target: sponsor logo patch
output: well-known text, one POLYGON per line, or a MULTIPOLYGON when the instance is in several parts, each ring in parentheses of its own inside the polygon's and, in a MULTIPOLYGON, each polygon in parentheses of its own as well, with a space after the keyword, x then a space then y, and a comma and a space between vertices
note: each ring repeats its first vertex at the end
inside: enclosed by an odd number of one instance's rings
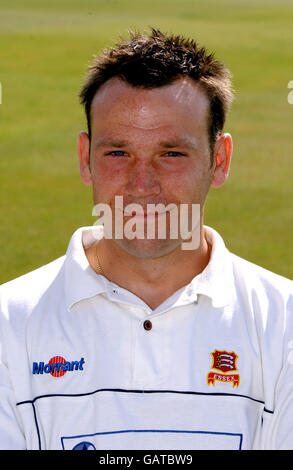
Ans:
POLYGON ((220 351, 216 350, 211 353, 212 357, 212 364, 211 369, 213 369, 222 372, 209 372, 207 376, 207 384, 210 385, 210 384, 215 385, 215 381, 218 381, 222 383, 233 383, 233 388, 239 386, 240 378, 239 374, 235 373, 231 374, 232 371, 237 371, 236 363, 238 356, 233 352, 228 352, 224 350, 220 351))
POLYGON ((83 366, 85 362, 84 358, 82 358, 78 361, 67 361, 64 357, 60 356, 54 356, 47 363, 43 362, 33 362, 33 366, 32 371, 33 374, 50 374, 54 377, 60 377, 64 376, 67 372, 78 371, 83 370, 83 366))

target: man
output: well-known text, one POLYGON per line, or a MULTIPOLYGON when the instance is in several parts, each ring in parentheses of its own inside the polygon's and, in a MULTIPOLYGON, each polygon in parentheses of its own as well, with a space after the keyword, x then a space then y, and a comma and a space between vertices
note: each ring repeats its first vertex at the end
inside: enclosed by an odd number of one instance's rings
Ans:
POLYGON ((153 30, 147 35, 136 33, 95 59, 80 95, 87 116, 88 132, 80 132, 78 144, 81 177, 85 184, 92 185, 94 205, 110 209, 102 225, 79 229, 73 236, 65 256, 1 287, 1 324, 2 346, 1 381, 1 449, 254 449, 292 448, 292 391, 293 377, 290 350, 293 346, 292 313, 292 282, 241 259, 229 252, 219 234, 204 225, 204 205, 210 186, 221 187, 228 176, 232 151, 232 137, 222 129, 232 101, 230 74, 226 67, 193 41, 153 30), (133 211, 137 227, 143 220, 142 237, 131 237, 133 211), (173 228, 183 220, 188 223, 186 230, 173 237, 173 228), (197 244, 190 249, 182 246, 195 235, 197 244), (165 237, 159 237, 159 224, 162 220, 165 225, 165 237), (192 208, 200 207, 198 218, 192 219, 192 208), (133 203, 142 208, 140 214, 133 210, 133 203), (153 228, 152 236, 148 236, 147 223, 153 228))

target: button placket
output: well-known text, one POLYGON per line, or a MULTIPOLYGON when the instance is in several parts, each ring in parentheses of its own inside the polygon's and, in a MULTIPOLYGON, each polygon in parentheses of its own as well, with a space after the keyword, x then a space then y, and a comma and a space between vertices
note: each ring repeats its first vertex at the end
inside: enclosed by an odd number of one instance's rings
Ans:
POLYGON ((158 328, 154 321, 145 318, 145 319, 137 323, 137 327, 133 344, 133 358, 132 381, 132 385, 136 387, 152 387, 164 380, 165 372, 164 364, 165 360, 165 333, 161 326, 158 328))

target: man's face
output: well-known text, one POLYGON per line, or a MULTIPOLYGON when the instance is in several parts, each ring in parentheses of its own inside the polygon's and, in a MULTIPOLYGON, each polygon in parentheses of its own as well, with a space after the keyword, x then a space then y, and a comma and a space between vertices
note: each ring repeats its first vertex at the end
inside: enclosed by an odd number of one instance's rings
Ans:
MULTIPOLYGON (((87 134, 80 135, 80 154, 82 178, 86 184, 92 184, 94 204, 105 203, 111 207, 114 216, 115 196, 122 196, 124 208, 131 203, 138 203, 146 210, 148 204, 176 204, 179 210, 180 204, 200 204, 202 210, 214 175, 215 164, 212 168, 208 134, 208 122, 209 102, 203 91, 189 79, 181 78, 170 85, 152 89, 142 89, 133 87, 118 78, 113 78, 104 84, 94 97, 91 107, 91 127, 92 135, 89 154, 89 144, 87 134)), ((134 256, 143 257, 159 257, 179 247, 183 239, 172 239, 167 235, 167 239, 116 239, 115 243, 134 256)), ((170 232, 170 214, 166 212, 167 234, 170 232)), ((124 217, 125 224, 129 217, 124 217)))

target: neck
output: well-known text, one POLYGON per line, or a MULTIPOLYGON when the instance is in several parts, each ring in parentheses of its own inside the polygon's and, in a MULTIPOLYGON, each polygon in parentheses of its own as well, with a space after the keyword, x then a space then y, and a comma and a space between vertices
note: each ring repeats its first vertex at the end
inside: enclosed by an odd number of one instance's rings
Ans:
POLYGON ((138 296, 153 309, 161 303, 180 288, 188 284, 197 275, 204 270, 209 261, 210 253, 209 246, 204 235, 204 230, 201 230, 201 236, 199 249, 193 250, 182 250, 180 246, 175 249, 171 252, 157 258, 143 258, 131 255, 120 247, 114 240, 104 238, 98 242, 98 248, 95 244, 85 251, 91 267, 97 272, 101 274, 97 267, 96 247, 98 250, 98 254, 103 273, 108 279, 138 296))

